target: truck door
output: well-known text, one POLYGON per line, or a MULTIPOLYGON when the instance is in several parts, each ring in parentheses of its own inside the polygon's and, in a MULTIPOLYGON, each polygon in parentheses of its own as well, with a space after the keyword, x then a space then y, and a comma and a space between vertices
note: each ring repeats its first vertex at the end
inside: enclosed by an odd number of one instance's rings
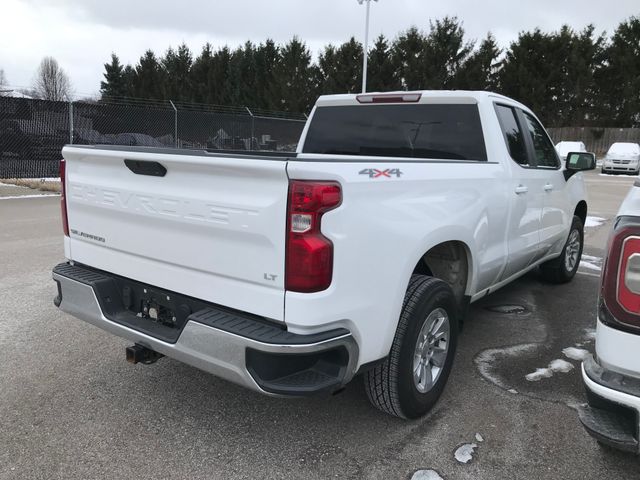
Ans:
POLYGON ((545 178, 542 186, 543 192, 543 204, 540 235, 540 244, 538 258, 542 258, 550 254, 560 252, 566 241, 572 219, 569 215, 572 211, 566 186, 566 181, 562 172, 560 162, 554 147, 545 130, 535 117, 526 112, 522 112, 526 133, 525 137, 529 145, 530 153, 534 155, 534 160, 537 168, 545 178))
POLYGON ((544 187, 545 179, 544 172, 536 169, 527 146, 523 123, 519 113, 514 107, 496 103, 495 108, 506 143, 505 155, 508 155, 512 173, 508 180, 509 184, 508 190, 512 196, 510 200, 509 216, 507 224, 506 240, 508 244, 508 261, 501 279, 505 279, 523 270, 538 258, 542 214, 544 198, 544 187))

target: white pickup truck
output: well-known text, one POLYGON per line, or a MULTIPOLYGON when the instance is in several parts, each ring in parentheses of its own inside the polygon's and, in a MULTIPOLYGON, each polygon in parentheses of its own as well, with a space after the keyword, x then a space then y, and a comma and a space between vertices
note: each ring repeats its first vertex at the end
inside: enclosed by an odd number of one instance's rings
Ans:
POLYGON ((370 401, 383 412, 414 419, 428 412, 442 392, 452 366, 460 325, 468 305, 539 266, 543 277, 553 282, 567 282, 575 275, 580 260, 587 207, 584 183, 578 171, 596 168, 593 154, 575 153, 562 165, 544 128, 528 108, 508 98, 487 92, 426 91, 320 97, 302 134, 296 153, 196 151, 104 146, 65 146, 61 166, 65 262, 52 272, 59 291, 54 303, 66 312, 134 343, 127 351, 128 361, 151 363, 164 354, 264 394, 292 396, 336 391, 362 372, 370 401))

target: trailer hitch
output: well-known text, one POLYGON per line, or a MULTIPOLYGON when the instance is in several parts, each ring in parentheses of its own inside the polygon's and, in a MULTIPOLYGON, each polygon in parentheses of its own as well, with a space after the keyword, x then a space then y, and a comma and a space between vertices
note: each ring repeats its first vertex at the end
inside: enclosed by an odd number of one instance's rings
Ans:
POLYGON ((139 344, 134 345, 126 348, 126 361, 132 364, 142 363, 146 365, 154 363, 158 360, 164 356, 164 355, 154 351, 144 346, 139 344))

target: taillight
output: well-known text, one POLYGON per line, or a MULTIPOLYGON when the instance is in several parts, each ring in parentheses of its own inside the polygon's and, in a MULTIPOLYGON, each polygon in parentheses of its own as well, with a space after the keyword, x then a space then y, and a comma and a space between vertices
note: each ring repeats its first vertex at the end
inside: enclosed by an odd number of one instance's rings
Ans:
POLYGON ((635 217, 620 217, 617 221, 609 241, 607 258, 605 262, 602 278, 600 306, 600 320, 609 325, 614 327, 634 330, 640 328, 640 219, 635 217))
POLYGON ((335 208, 341 203, 342 196, 340 184, 333 182, 299 181, 290 181, 287 226, 287 243, 285 277, 285 288, 290 291, 307 293, 325 290, 331 284, 333 269, 333 243, 321 233, 321 219, 323 214, 335 208))
POLYGON ((69 236, 68 217, 67 213, 66 194, 66 163, 64 159, 61 159, 59 166, 59 171, 61 183, 61 211, 63 230, 65 236, 69 236))

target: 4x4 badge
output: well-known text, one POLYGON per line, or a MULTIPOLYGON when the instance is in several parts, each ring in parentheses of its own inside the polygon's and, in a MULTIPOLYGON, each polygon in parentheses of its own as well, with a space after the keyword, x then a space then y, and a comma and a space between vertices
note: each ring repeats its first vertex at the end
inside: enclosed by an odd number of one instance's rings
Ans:
POLYGON ((376 178, 390 178, 393 176, 400 178, 403 173, 400 169, 395 168, 393 169, 387 169, 383 170, 375 169, 364 169, 359 172, 360 175, 367 175, 371 178, 375 179, 376 178))

